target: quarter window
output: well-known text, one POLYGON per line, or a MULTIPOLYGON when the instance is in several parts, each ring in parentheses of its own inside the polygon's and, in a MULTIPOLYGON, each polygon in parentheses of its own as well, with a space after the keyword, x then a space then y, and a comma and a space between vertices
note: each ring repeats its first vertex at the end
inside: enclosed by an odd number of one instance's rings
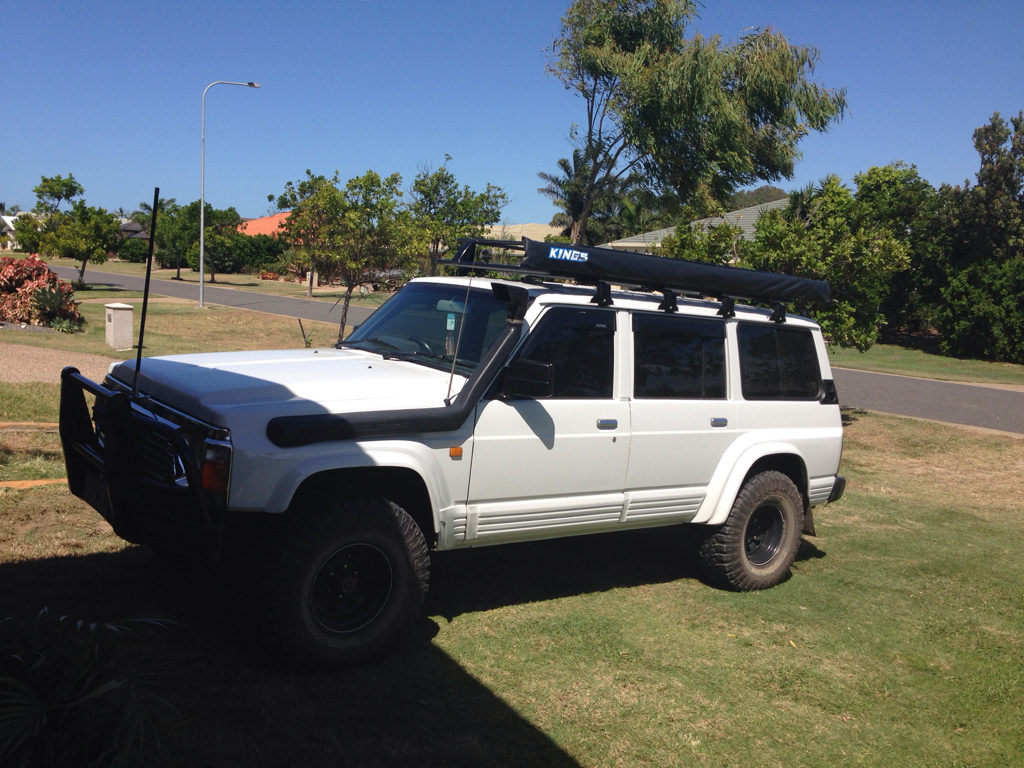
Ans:
POLYGON ((608 311, 559 307, 547 311, 525 343, 519 358, 553 364, 554 387, 553 398, 611 398, 613 389, 615 313, 608 311))
POLYGON ((815 400, 819 397, 821 384, 819 365, 812 335, 808 330, 749 324, 739 324, 738 333, 742 389, 744 398, 750 400, 773 399, 796 400, 815 400))
POLYGON ((633 314, 634 361, 634 394, 635 398, 688 399, 724 399, 726 395, 724 332, 724 323, 669 315, 633 314))

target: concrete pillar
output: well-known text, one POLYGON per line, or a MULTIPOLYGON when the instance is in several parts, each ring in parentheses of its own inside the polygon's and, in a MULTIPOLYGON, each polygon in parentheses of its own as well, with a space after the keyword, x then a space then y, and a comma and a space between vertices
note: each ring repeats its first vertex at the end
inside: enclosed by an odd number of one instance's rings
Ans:
POLYGON ((108 346, 118 350, 127 350, 133 348, 133 306, 128 304, 120 303, 105 304, 105 339, 108 346))

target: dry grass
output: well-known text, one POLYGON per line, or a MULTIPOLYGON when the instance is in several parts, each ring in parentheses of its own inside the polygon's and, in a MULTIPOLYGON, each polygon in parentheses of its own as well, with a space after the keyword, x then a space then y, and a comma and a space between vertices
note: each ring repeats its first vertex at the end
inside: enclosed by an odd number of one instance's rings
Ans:
MULTIPOLYGON (((195 306, 172 303, 150 304, 145 337, 145 356, 224 351, 295 348, 303 346, 303 338, 297 319, 221 306, 212 306, 202 310, 195 306)), ((124 359, 134 358, 138 350, 115 351, 105 344, 104 308, 101 304, 81 304, 80 309, 87 322, 83 334, 6 333, 3 342, 104 355, 124 359)), ((313 346, 330 346, 337 341, 337 325, 312 321, 302 321, 313 346)), ((137 341, 139 335, 141 308, 133 313, 134 327, 133 338, 137 341)))
POLYGON ((60 440, 56 429, 41 430, 37 429, 0 429, 0 482, 8 481, 34 479, 60 478, 65 476, 60 440))
POLYGON ((104 552, 119 552, 128 545, 114 535, 108 524, 87 504, 71 495, 64 485, 49 485, 26 490, 0 489, 0 563, 60 558, 104 552))

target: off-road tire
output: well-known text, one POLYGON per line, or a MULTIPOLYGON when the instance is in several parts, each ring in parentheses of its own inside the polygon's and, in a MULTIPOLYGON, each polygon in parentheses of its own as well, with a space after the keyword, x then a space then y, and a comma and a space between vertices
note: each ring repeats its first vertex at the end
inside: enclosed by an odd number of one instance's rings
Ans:
POLYGON ((267 571, 266 584, 265 622, 269 639, 288 665, 307 667, 340 667, 367 662, 388 650, 409 629, 422 604, 429 582, 429 552, 421 529, 400 506, 379 497, 330 504, 310 516, 281 546, 267 571))
POLYGON ((743 486, 725 523, 703 540, 699 549, 702 562, 708 578, 719 585, 739 591, 766 589, 776 585, 788 575, 799 545, 803 523, 803 499, 790 477, 776 471, 766 471, 752 477, 743 486))

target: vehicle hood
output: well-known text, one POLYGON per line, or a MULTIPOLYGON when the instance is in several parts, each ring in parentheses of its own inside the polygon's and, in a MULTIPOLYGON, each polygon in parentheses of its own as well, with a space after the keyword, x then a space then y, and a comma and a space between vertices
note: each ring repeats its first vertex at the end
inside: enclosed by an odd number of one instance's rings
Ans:
MULTIPOLYGON (((138 391, 176 409, 212 424, 230 428, 239 417, 252 419, 257 411, 261 421, 278 416, 412 408, 441 407, 448 395, 449 373, 412 362, 384 359, 378 355, 357 350, 303 349, 291 350, 201 354, 143 358, 138 391)), ((111 365, 108 375, 131 387, 135 370, 135 361, 111 365)), ((452 382, 452 396, 458 393, 466 379, 457 374, 452 382)))

